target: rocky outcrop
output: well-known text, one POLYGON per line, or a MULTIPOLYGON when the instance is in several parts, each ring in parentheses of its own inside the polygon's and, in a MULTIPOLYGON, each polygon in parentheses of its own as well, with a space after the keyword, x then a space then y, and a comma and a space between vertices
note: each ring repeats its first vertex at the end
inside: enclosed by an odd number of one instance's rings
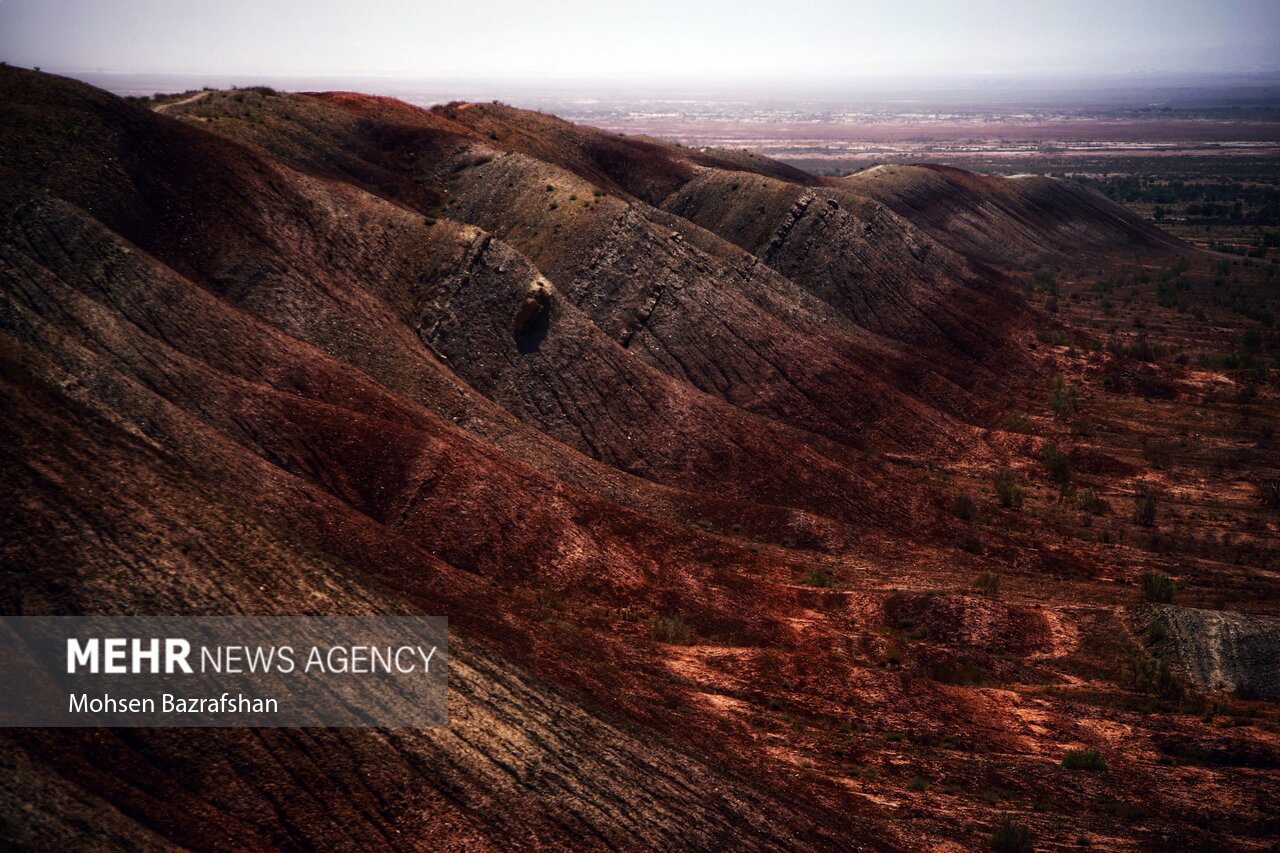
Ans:
POLYGON ((1197 687, 1205 691, 1233 693, 1244 697, 1280 701, 1280 620, 1251 616, 1242 613, 1170 606, 1154 606, 1152 614, 1166 624, 1176 638, 1178 648, 1185 670, 1197 687))

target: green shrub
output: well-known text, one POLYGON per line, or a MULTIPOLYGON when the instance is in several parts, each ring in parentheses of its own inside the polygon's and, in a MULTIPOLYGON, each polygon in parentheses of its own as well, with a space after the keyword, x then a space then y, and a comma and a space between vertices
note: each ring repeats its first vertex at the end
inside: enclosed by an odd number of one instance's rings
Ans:
POLYGON ((1032 431, 1032 424, 1029 418, 1025 414, 1019 413, 1010 413, 1004 418, 1003 425, 1004 430, 1015 433, 1024 434, 1030 434, 1032 431))
POLYGON ((1125 681, 1129 687, 1138 692, 1161 697, 1175 699, 1183 695, 1183 686, 1173 671, 1167 660, 1139 655, 1132 655, 1123 673, 1125 681))
POLYGON ((1005 818, 1001 825, 996 828, 990 839, 991 849, 997 853, 1034 853, 1034 836, 1029 828, 1016 822, 1011 818, 1005 818))
POLYGON ((829 588, 834 586, 835 582, 834 578, 829 570, 821 568, 816 568, 811 571, 802 582, 808 585, 821 588, 829 588))
POLYGON ((975 579, 973 585, 974 590, 980 594, 994 598, 998 596, 1000 583, 1000 577, 998 573, 992 572, 981 572, 975 579))
POLYGON ((1082 749, 1069 748, 1065 752, 1061 763, 1065 769, 1082 770, 1093 772, 1107 771, 1107 763, 1101 752, 1094 748, 1082 749))
POLYGON ((993 485, 998 502, 1001 507, 1020 511, 1024 501, 1024 494, 1018 483, 1016 474, 1013 470, 1006 467, 999 470, 993 476, 993 485))
POLYGON ((1168 604, 1172 602, 1176 592, 1176 584, 1168 575, 1161 572, 1146 572, 1141 575, 1140 581, 1142 597, 1145 601, 1168 604))
POLYGON ((925 791, 929 786, 929 781, 918 775, 917 775, 912 778, 908 784, 908 788, 912 791, 921 792, 925 791))
POLYGON ((1077 412, 1078 400, 1077 389, 1070 383, 1066 379, 1061 373, 1054 377, 1049 395, 1048 402, 1051 409, 1059 419, 1066 420, 1073 416, 1077 412))

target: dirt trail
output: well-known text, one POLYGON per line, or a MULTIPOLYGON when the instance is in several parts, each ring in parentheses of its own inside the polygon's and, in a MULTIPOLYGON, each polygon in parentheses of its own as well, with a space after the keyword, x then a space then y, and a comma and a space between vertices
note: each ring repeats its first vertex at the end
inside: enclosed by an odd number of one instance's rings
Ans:
POLYGON ((209 93, 203 90, 192 95, 182 99, 157 105, 153 107, 153 111, 159 113, 165 112, 171 108, 180 106, 191 103, 205 96, 209 93))

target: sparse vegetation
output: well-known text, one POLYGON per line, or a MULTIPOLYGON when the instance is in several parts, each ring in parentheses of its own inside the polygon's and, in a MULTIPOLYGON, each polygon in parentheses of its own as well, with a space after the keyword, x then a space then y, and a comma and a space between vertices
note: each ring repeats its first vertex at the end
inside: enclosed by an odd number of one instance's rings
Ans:
POLYGON ((1110 505, 1106 500, 1098 495, 1092 488, 1084 488, 1079 494, 1079 498, 1080 506, 1084 511, 1093 515, 1102 515, 1110 511, 1110 505))
POLYGON ((1155 603, 1171 603, 1176 593, 1176 584, 1168 575, 1161 572, 1146 572, 1141 575, 1140 586, 1143 600, 1155 603))
POLYGON ((1024 500, 1024 493, 1018 482, 1017 474, 1011 469, 1006 467, 999 470, 993 476, 993 484, 997 500, 1001 507, 1014 510, 1021 510, 1024 500))
POLYGON ((1170 699, 1181 697, 1183 691, 1182 684, 1174 673, 1168 661, 1163 657, 1148 657, 1142 654, 1136 654, 1131 656, 1123 672, 1124 680, 1128 686, 1138 692, 1170 699))
POLYGON ((1065 420, 1070 418, 1076 413, 1078 404, 1078 393, 1076 387, 1066 380, 1062 374, 1057 374, 1052 383, 1048 401, 1050 408, 1058 419, 1065 420))
POLYGON ((1041 268, 1034 273, 1032 278, 1031 285, 1033 290, 1045 292, 1056 295, 1058 292, 1057 271, 1047 268, 1041 268))
POLYGON ((954 496, 949 508, 951 514, 960 519, 967 521, 971 521, 975 519, 978 511, 977 504, 973 497, 967 493, 954 496))
POLYGON ((1005 418, 1003 422, 1003 427, 1006 431, 1021 434, 1030 434, 1032 431, 1032 424, 1029 418, 1025 414, 1019 413, 1009 413, 1005 418))
POLYGON ((1040 454, 1040 460, 1051 480, 1063 494, 1069 489, 1072 473, 1072 467, 1069 457, 1059 449, 1055 443, 1050 442, 1044 445, 1040 454))
POLYGON ((1074 770, 1082 770, 1092 772, 1101 772, 1107 770, 1107 762, 1101 752, 1093 748, 1080 749, 1070 748, 1065 751, 1061 763, 1064 768, 1074 770))
POLYGON ((835 582, 833 575, 828 569, 822 568, 815 568, 806 576, 802 583, 819 588, 830 588, 834 586, 835 582))
POLYGON ((656 641, 674 645, 686 645, 691 642, 693 635, 692 628, 678 615, 671 615, 665 616, 653 615, 647 622, 649 638, 656 641))
POLYGON ((1034 836, 1029 828, 1015 821, 1011 818, 1005 818, 993 833, 990 839, 991 849, 997 853, 1035 853, 1034 836))
POLYGON ((976 592, 982 595, 994 598, 998 596, 1000 584, 1000 574, 993 572, 982 572, 974 578, 973 587, 976 592))
POLYGON ((1144 484, 1135 489, 1134 498, 1133 522, 1141 526, 1148 527, 1154 526, 1157 515, 1159 496, 1158 492, 1154 487, 1144 484))

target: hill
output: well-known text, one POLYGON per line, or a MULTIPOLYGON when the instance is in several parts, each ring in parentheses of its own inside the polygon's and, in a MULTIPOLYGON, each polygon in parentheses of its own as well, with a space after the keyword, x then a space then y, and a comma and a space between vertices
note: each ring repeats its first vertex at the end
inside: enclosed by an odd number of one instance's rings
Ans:
MULTIPOLYGON (((1134 584, 1179 547, 1180 603, 1207 605, 1212 589, 1265 626, 1280 595, 1269 515, 1251 502, 1245 471, 1189 444, 1157 471, 1145 429, 1190 424, 1208 374, 1104 349, 1094 326, 1064 327, 1022 295, 1019 266, 1055 257, 1066 290, 1084 282, 1058 244, 1069 234, 1089 244, 1081 263, 1181 267, 1188 300, 1217 259, 1189 252, 1090 193, 1045 178, 1003 184, 981 176, 913 170, 890 188, 856 177, 827 182, 759 157, 617 136, 502 105, 456 103, 429 110, 370 95, 242 89, 131 103, 65 78, 0 67, 0 390, 4 490, 1 600, 8 613, 434 613, 450 618, 450 726, 434 730, 6 730, 0 812, 4 837, 20 847, 104 845, 218 847, 908 849, 979 844, 1009 814, 1045 837, 1091 834, 1104 847, 1139 839, 1261 848, 1272 832, 1274 709, 1245 695, 1196 701, 1154 693, 1138 668, 1175 650, 1175 640, 1150 641, 1134 584), (1197 544, 1150 544, 1158 528, 1128 517, 1129 489, 1142 478, 1197 544), (1066 744, 1102 745, 1114 770, 1086 779, 1057 763, 1066 744), (1212 728, 1213 710, 1259 723, 1243 731, 1212 728), (1016 481, 1017 507, 991 484, 1002 468, 1016 481), (1084 489, 1116 512, 1083 507, 1084 489), (1232 518, 1230 553, 1216 551, 1232 518)), ((1275 469, 1260 424, 1277 403, 1265 366, 1253 398, 1215 397, 1201 431, 1224 445, 1258 441, 1257 477, 1275 469)), ((1161 305, 1132 269, 1135 304, 1177 318, 1161 305)), ((1214 693, 1181 669, 1185 698, 1214 693)), ((1246 386, 1247 365, 1220 381, 1246 386)))

